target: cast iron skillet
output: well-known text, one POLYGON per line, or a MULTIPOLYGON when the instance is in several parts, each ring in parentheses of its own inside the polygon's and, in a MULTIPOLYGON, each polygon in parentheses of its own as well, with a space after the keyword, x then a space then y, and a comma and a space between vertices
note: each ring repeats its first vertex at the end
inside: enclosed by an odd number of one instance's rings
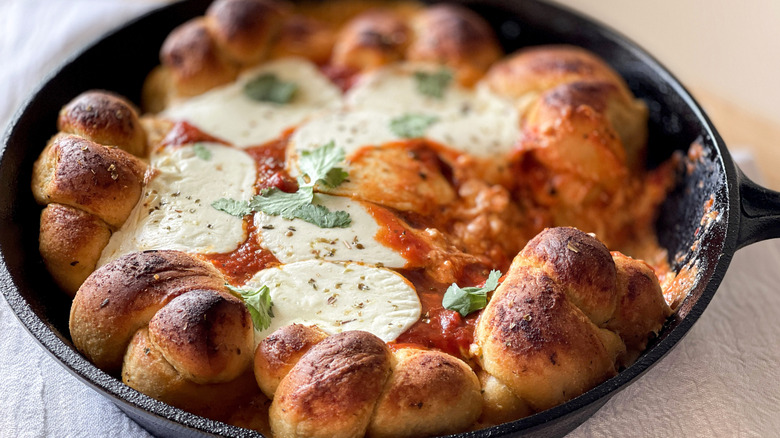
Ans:
MULTIPOLYGON (((695 262, 701 272, 687 299, 638 361, 615 377, 571 401, 527 418, 480 431, 465 433, 462 437, 526 436, 561 436, 577 427, 600 408, 608 399, 655 364, 686 334, 711 300, 736 250, 754 242, 780 236, 780 195, 754 184, 735 166, 722 140, 698 104, 669 72, 639 47, 606 27, 562 8, 533 0, 515 1, 490 0, 468 4, 492 23, 508 53, 527 44, 566 43, 582 46, 599 54, 623 75, 636 95, 646 101, 650 110, 649 166, 657 165, 675 150, 685 150, 696 140, 704 147, 702 161, 689 172, 683 172, 679 185, 663 206, 657 226, 661 244, 667 248, 675 269, 695 262), (705 227, 700 226, 705 204, 712 196, 718 219, 705 227)), ((254 432, 205 419, 164 404, 129 388, 86 361, 73 347, 67 331, 70 300, 55 286, 44 267, 37 248, 40 207, 35 204, 30 192, 31 166, 55 130, 58 109, 82 91, 98 88, 112 90, 138 102, 144 76, 159 62, 157 54, 163 40, 174 27, 189 18, 203 13, 210 0, 194 0, 170 5, 134 21, 108 35, 67 62, 47 80, 16 115, 4 137, 0 158, 0 283, 7 301, 28 331, 69 371, 111 400, 146 429, 159 436, 257 436, 254 432)))

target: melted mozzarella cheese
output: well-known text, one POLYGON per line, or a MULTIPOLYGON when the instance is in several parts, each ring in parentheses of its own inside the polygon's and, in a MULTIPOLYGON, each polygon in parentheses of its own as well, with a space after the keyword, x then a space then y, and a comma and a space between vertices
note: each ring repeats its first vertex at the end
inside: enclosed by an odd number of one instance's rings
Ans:
POLYGON ((251 157, 241 150, 213 143, 199 143, 211 155, 206 159, 198 157, 192 145, 165 149, 151 159, 150 172, 152 176, 145 188, 141 198, 122 228, 113 234, 108 244, 104 249, 98 265, 102 265, 120 256, 131 252, 155 249, 170 249, 196 253, 223 253, 235 250, 248 237, 242 219, 214 209, 210 203, 222 197, 248 201, 253 195, 257 167, 251 157))
POLYGON ((349 198, 320 194, 316 194, 315 203, 322 205, 333 211, 346 211, 352 220, 350 226, 345 228, 323 228, 299 219, 285 219, 280 216, 267 215, 261 212, 255 215, 255 225, 259 232, 260 244, 271 252, 282 263, 290 263, 312 259, 334 261, 352 261, 380 265, 393 268, 401 268, 406 266, 407 262, 403 256, 391 248, 384 245, 376 238, 381 228, 374 218, 361 202, 349 198))
POLYGON ((281 327, 296 323, 316 326, 330 334, 351 330, 361 330, 370 332, 387 342, 394 340, 418 320, 421 313, 421 305, 415 289, 404 277, 390 270, 354 263, 335 263, 316 260, 309 260, 266 269, 256 274, 245 286, 258 288, 264 285, 270 288, 274 316, 268 329, 255 334, 258 342, 281 327))
POLYGON ((450 83, 441 98, 426 96, 418 91, 414 71, 436 71, 434 67, 422 64, 401 64, 387 67, 365 75, 349 92, 345 99, 350 112, 331 120, 334 124, 324 130, 324 123, 313 120, 311 127, 301 126, 303 132, 295 143, 297 149, 310 147, 318 129, 324 133, 323 137, 349 150, 366 145, 376 145, 396 138, 388 128, 393 118, 406 114, 422 114, 436 117, 437 121, 426 129, 425 137, 461 152, 476 156, 489 158, 508 153, 514 146, 519 136, 519 111, 514 103, 493 93, 485 86, 478 86, 475 91, 450 83), (370 132, 378 135, 376 139, 366 138, 370 132), (377 117, 369 124, 364 120, 370 117, 377 117))
POLYGON ((286 129, 296 126, 314 114, 329 108, 339 108, 341 104, 341 91, 310 62, 297 58, 286 58, 266 63, 241 75, 234 83, 212 90, 171 107, 163 113, 163 117, 175 120, 185 120, 207 133, 227 141, 238 147, 246 147, 260 145, 279 137, 286 129), (295 83, 298 87, 291 101, 284 104, 257 101, 245 96, 243 89, 246 83, 258 76, 267 73, 275 74, 280 80, 295 83))
POLYGON ((516 105, 511 101, 495 94, 486 86, 479 84, 468 111, 463 111, 457 116, 442 119, 430 126, 427 132, 427 138, 448 146, 454 149, 474 156, 486 158, 496 158, 508 153, 513 149, 520 135, 520 116, 516 105))
POLYGON ((363 75, 349 91, 345 97, 346 106, 350 109, 362 109, 379 111, 394 117, 408 113, 423 113, 443 117, 456 115, 470 106, 473 99, 471 91, 454 83, 454 80, 444 91, 443 96, 439 98, 426 95, 420 92, 417 87, 416 72, 434 73, 442 68, 436 65, 417 63, 401 63, 384 67, 363 75))
POLYGON ((300 126, 293 134, 290 139, 290 146, 294 151, 309 150, 315 149, 330 141, 334 141, 337 146, 343 148, 347 157, 363 147, 368 146, 379 146, 386 143, 400 140, 390 129, 391 117, 387 114, 377 111, 369 110, 337 111, 310 120, 300 126))
POLYGON ((332 141, 345 151, 345 162, 340 163, 348 172, 350 156, 362 148, 382 145, 399 139, 390 129, 391 116, 378 111, 357 111, 336 111, 310 120, 301 125, 291 136, 287 151, 287 170, 292 177, 300 174, 298 163, 300 156, 300 151, 317 149, 327 142, 332 141))

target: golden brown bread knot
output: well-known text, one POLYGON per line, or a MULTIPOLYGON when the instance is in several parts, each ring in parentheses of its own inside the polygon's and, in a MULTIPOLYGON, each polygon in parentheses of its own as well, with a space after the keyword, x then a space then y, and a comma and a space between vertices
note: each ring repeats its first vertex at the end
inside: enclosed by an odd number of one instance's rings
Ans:
POLYGON ((192 96, 197 95, 219 85, 227 83, 235 79, 238 73, 238 66, 223 51, 218 48, 205 19, 201 17, 187 22, 174 30, 165 41, 162 47, 160 57, 166 72, 170 74, 171 84, 179 96, 192 96))
POLYGON ((270 44, 280 29, 289 8, 281 2, 269 0, 217 0, 208 9, 206 15, 189 20, 172 31, 166 39, 161 49, 160 55, 162 66, 153 73, 144 93, 146 104, 158 111, 165 107, 169 99, 197 95, 217 86, 230 82, 235 79, 241 68, 258 63, 268 55, 270 44))
POLYGON ((546 91, 561 85, 574 82, 605 82, 613 84, 628 97, 633 96, 624 81, 608 64, 591 52, 579 47, 563 45, 545 45, 522 49, 492 66, 485 79, 490 88, 498 94, 524 100, 529 96, 533 98, 546 91))
POLYGON ((652 220, 653 211, 662 198, 650 191, 664 177, 645 170, 648 110, 644 102, 635 98, 623 79, 598 56, 582 48, 552 45, 523 49, 492 66, 482 81, 493 91, 515 99, 521 115, 521 134, 513 160, 516 177, 514 183, 515 197, 549 212, 550 226, 573 226, 597 234, 612 247, 621 248, 633 239, 653 233, 647 226, 652 220), (638 203, 639 199, 648 201, 646 205, 638 203))
POLYGON ((119 372, 129 342, 139 329, 149 326, 151 340, 179 372, 194 381, 222 381, 234 378, 250 364, 252 348, 252 327, 248 313, 242 302, 226 291, 224 278, 212 265, 178 251, 146 251, 123 256, 95 271, 80 288, 71 307, 70 330, 75 346, 98 367, 112 373, 119 372))
POLYGON ((468 86, 473 85, 502 54, 493 30, 480 16, 468 9, 457 5, 433 5, 412 14, 380 9, 370 10, 352 19, 343 27, 336 40, 331 61, 337 66, 348 67, 358 71, 365 71, 398 61, 404 60, 442 64, 452 68, 459 82, 468 86))
POLYGON ((604 327, 617 333, 625 343, 627 350, 625 356, 619 358, 618 365, 627 366, 634 362, 642 351, 646 348, 650 333, 657 333, 672 312, 664 299, 661 287, 653 270, 648 264, 640 260, 636 260, 617 252, 613 252, 612 256, 617 269, 617 283, 618 299, 616 311, 611 319, 606 322, 604 327))
POLYGON ((450 67, 455 71, 457 79, 464 85, 472 85, 487 71, 490 66, 502 56, 503 52, 490 25, 476 13, 464 7, 450 4, 440 4, 428 7, 412 19, 411 25, 415 33, 415 38, 407 51, 407 59, 414 61, 421 61, 441 63, 450 67))
MULTIPOLYGON (((622 77, 596 55, 584 49, 571 46, 549 45, 524 49, 495 64, 485 76, 485 82, 495 93, 517 99, 522 113, 531 110, 523 127, 543 136, 558 135, 558 140, 548 139, 537 148, 556 147, 558 141, 569 139, 581 143, 583 138, 590 143, 602 142, 614 157, 602 154, 604 159, 626 163, 630 169, 641 170, 644 164, 644 154, 647 138, 647 107, 641 100, 635 99, 622 77), (598 137, 592 139, 585 136, 592 132, 598 137), (556 126, 566 122, 568 126, 556 126)), ((600 164, 595 158, 582 162, 580 171, 600 164)), ((569 147, 557 155, 566 162, 567 153, 576 152, 575 145, 564 145, 569 147)), ((525 148, 532 147, 526 142, 525 148)))
POLYGON ((72 296, 81 284, 94 269, 112 231, 123 224, 140 197, 147 165, 130 153, 143 154, 146 147, 146 134, 140 124, 137 113, 130 103, 119 97, 100 91, 91 91, 79 95, 62 109, 57 124, 62 131, 52 138, 33 166, 32 191, 37 202, 47 206, 42 213, 40 231, 40 250, 44 260, 56 283, 72 296))
POLYGON ((279 329, 261 341, 255 352, 254 371, 258 385, 268 397, 273 398, 279 384, 292 368, 309 349, 327 337, 327 334, 316 327, 305 326, 297 324, 293 324, 279 329))
POLYGON ((75 296, 71 310, 70 323, 71 337, 76 348, 98 367, 112 374, 122 373, 123 381, 131 387, 168 403, 207 416, 221 418, 233 412, 225 408, 261 395, 254 381, 251 367, 254 333, 250 316, 243 302, 227 291, 224 278, 212 265, 178 251, 145 251, 126 255, 96 270, 84 283, 75 296))
POLYGON ((113 227, 121 226, 140 197, 146 167, 144 163, 121 149, 109 148, 78 136, 69 134, 58 134, 50 142, 34 165, 32 187, 35 198, 40 204, 57 203, 69 205, 95 215, 113 227))
POLYGON ((93 272, 104 248, 108 244, 111 234, 111 229, 107 224, 96 216, 76 208, 55 203, 46 206, 42 212, 41 219, 39 241, 40 250, 47 268, 60 288, 73 296, 86 278, 93 272))
POLYGON ((129 386, 151 397, 192 413, 216 420, 253 428, 265 434, 271 434, 267 422, 267 405, 270 401, 257 389, 251 367, 232 380, 221 383, 198 384, 185 378, 170 364, 150 338, 148 328, 142 328, 136 332, 128 346, 122 373, 122 381, 129 386))
POLYGON ((218 0, 211 5, 205 15, 210 32, 221 49, 233 60, 242 65, 251 65, 259 62, 267 55, 267 51, 272 39, 278 32, 283 22, 289 13, 289 6, 279 1, 253 0, 218 0))
POLYGON ((351 68, 355 70, 370 70, 403 59, 411 38, 411 31, 402 17, 389 10, 383 9, 374 9, 361 14, 351 20, 341 29, 333 49, 332 63, 337 66, 351 68))
POLYGON ((270 387, 278 382, 278 387, 266 394, 274 398, 269 414, 272 429, 276 437, 297 437, 426 436, 461 431, 473 423, 481 413, 482 401, 478 380, 471 368, 459 359, 441 352, 403 348, 392 352, 383 341, 368 333, 358 331, 346 332, 322 339, 323 334, 314 328, 297 325, 282 328, 260 343, 255 354, 255 374, 261 386, 270 387))
POLYGON ((320 65, 326 63, 330 58, 336 37, 336 31, 330 26, 314 18, 301 15, 292 15, 282 22, 281 27, 271 48, 270 55, 271 60, 287 57, 302 57, 320 65))
MULTIPOLYGON (((475 336, 483 369, 508 388, 514 396, 537 411, 552 407, 578 395, 616 374, 617 367, 627 363, 626 357, 638 355, 652 334, 660 329, 666 317, 671 313, 662 296, 657 280, 649 267, 643 263, 618 254, 612 256, 604 245, 592 236, 571 228, 555 228, 546 230, 530 241, 513 262, 512 266, 478 321, 475 336)), ((500 420, 507 409, 519 409, 510 402, 505 409, 494 404, 486 408, 494 418, 500 420)), ((500 386, 490 393, 500 392, 500 386)))

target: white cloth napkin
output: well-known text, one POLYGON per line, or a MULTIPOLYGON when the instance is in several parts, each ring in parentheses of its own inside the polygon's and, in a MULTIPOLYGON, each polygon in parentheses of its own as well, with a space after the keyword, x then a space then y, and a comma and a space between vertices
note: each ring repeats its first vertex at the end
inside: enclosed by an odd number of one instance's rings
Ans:
MULTIPOLYGON (((780 240, 754 245, 738 252, 722 285, 706 312, 681 344, 641 379, 614 397, 593 417, 572 433, 571 437, 651 436, 688 437, 776 436, 780 430, 780 292, 780 240)), ((118 410, 110 401, 80 382, 52 359, 21 326, 4 300, 0 300, 0 437, 149 437, 148 433, 118 410)), ((37 0, 0 0, 0 127, 4 127, 17 108, 41 78, 73 51, 115 26, 155 6, 161 1, 37 0)), ((740 161, 748 172, 755 169, 748 155, 742 155, 740 161)))

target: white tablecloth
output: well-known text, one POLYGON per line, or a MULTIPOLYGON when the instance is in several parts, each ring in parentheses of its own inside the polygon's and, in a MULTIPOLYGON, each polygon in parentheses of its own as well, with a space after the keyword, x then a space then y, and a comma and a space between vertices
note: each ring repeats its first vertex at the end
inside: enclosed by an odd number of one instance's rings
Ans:
MULTIPOLYGON (((754 245, 738 252, 720 289, 704 315, 679 346, 641 379, 614 397, 594 416, 569 436, 576 437, 652 436, 687 437, 779 436, 780 432, 780 274, 780 241, 754 245)), ((19 323, 4 300, 0 300, 0 437, 149 437, 146 432, 122 413, 109 401, 79 382, 48 356, 19 323)), ((154 1, 46 0, 0 0, 0 126, 4 126, 38 81, 70 53, 109 29, 159 3, 154 1)), ((748 171, 753 168, 748 155, 742 155, 740 160, 748 171)))

